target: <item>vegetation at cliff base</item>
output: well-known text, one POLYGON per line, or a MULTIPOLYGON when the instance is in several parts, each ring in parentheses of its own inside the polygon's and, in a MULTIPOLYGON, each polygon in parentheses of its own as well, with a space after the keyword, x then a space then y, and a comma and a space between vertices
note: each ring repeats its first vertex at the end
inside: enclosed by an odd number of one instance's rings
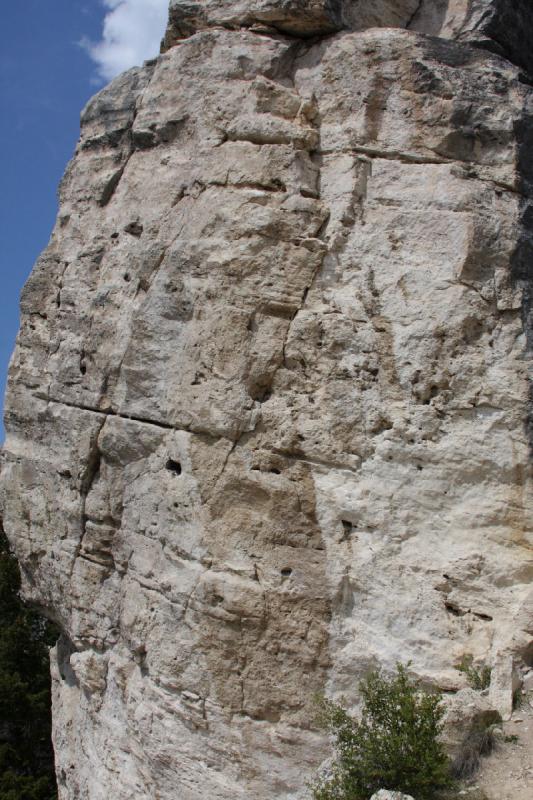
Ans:
POLYGON ((55 780, 53 751, 51 741, 51 698, 49 660, 49 648, 57 637, 53 627, 19 600, 20 574, 17 561, 10 552, 8 543, 0 522, 0 800, 54 800, 57 796, 55 780))
POLYGON ((396 790, 413 796, 418 800, 434 797, 434 793, 452 785, 449 760, 439 739, 444 711, 440 694, 421 691, 409 678, 404 667, 398 664, 394 677, 388 679, 379 672, 371 672, 359 686, 363 704, 362 719, 358 721, 352 718, 342 706, 325 699, 320 701, 320 721, 334 737, 335 757, 329 769, 318 778, 312 789, 315 800, 367 800, 379 789, 396 790))

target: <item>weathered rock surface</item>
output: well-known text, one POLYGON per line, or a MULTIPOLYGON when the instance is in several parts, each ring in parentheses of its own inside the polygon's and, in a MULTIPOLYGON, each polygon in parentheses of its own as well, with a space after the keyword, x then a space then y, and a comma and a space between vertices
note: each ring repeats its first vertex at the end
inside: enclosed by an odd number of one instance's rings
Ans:
POLYGON ((520 675, 533 665, 533 618, 528 370, 531 342, 533 92, 524 71, 529 55, 511 29, 532 30, 533 14, 525 3, 482 2, 466 4, 265 2, 172 3, 166 53, 149 65, 126 73, 95 97, 83 112, 81 141, 61 186, 61 208, 56 228, 23 293, 21 330, 10 373, 1 482, 3 523, 21 561, 26 593, 61 625, 64 633, 54 655, 55 734, 61 800, 304 798, 306 781, 329 751, 313 724, 312 699, 316 690, 344 696, 357 708, 357 682, 369 667, 406 662, 425 683, 455 693, 467 686, 456 666, 466 654, 494 669, 487 705, 507 717, 520 675), (495 42, 510 61, 485 50, 495 42))
POLYGON ((201 30, 216 26, 236 29, 257 26, 282 32, 289 35, 310 37, 326 35, 343 30, 359 31, 374 27, 391 27, 406 28, 429 35, 464 41, 506 56, 525 69, 533 70, 533 52, 531 46, 533 31, 530 0, 422 0, 257 0, 253 3, 248 0, 170 0, 169 24, 164 45, 166 49, 181 39, 201 30))
POLYGON ((376 793, 372 796, 371 800, 414 800, 410 795, 406 795, 399 792, 386 790, 382 789, 376 793))
MULTIPOLYGON (((504 724, 495 749, 491 755, 482 759, 480 763, 480 770, 471 781, 483 791, 482 797, 493 797, 502 800, 528 800, 533 794, 533 770, 531 756, 533 749, 533 713, 530 702, 523 704, 514 713, 512 719, 504 724)), ((471 800, 477 800, 474 793, 471 800)), ((465 800, 469 800, 468 793, 465 800)))

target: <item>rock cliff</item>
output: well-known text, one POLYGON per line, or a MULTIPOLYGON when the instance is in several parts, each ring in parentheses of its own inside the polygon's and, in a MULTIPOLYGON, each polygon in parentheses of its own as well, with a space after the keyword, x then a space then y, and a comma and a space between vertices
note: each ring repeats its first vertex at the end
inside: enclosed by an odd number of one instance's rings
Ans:
POLYGON ((509 716, 514 692, 533 661, 530 459, 533 442, 529 384, 533 246, 533 11, 529 0, 172 0, 162 56, 110 83, 84 108, 80 143, 61 185, 58 224, 23 293, 21 328, 10 371, 0 492, 4 526, 20 560, 26 593, 64 632, 53 654, 55 740, 61 800, 212 800, 304 798, 306 782, 329 751, 312 722, 312 697, 317 690, 357 705, 356 683, 370 667, 406 663, 425 684, 446 690, 452 706, 489 707, 509 716), (474 700, 457 665, 465 655, 493 668, 489 696, 474 700))

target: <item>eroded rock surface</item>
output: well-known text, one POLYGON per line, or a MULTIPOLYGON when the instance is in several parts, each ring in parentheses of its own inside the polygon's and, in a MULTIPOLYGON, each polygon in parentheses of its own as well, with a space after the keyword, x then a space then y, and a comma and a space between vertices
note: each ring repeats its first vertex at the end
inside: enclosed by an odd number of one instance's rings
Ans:
POLYGON ((531 39, 533 32, 530 0, 432 0, 257 0, 253 3, 248 0, 170 0, 170 16, 164 47, 168 48, 183 38, 210 27, 236 29, 253 27, 257 30, 282 32, 289 35, 308 37, 324 36, 339 31, 359 31, 374 27, 391 27, 404 28, 430 35, 467 42, 506 56, 527 70, 533 70, 531 39))
POLYGON ((523 672, 533 664, 529 393, 532 218, 533 90, 526 72, 528 52, 516 44, 509 19, 533 28, 533 13, 522 3, 221 2, 174 3, 163 56, 120 77, 91 101, 83 113, 81 140, 61 186, 61 206, 56 228, 23 293, 21 330, 10 373, 1 482, 3 523, 21 561, 26 591, 65 631, 54 655, 55 735, 61 800, 303 798, 306 782, 329 751, 313 724, 312 700, 318 690, 357 704, 357 682, 369 668, 410 661, 413 674, 453 695, 467 686, 456 666, 466 654, 493 668, 487 707, 507 716, 523 672))
POLYGON ((414 800, 411 796, 403 794, 399 792, 392 791, 386 790, 380 790, 372 796, 371 800, 414 800))

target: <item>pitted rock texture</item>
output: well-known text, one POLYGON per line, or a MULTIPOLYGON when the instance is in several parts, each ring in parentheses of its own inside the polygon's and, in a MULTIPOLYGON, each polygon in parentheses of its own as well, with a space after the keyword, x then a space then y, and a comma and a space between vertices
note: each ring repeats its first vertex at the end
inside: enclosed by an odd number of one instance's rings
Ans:
MULTIPOLYGON (((314 725, 313 695, 321 691, 358 705, 357 683, 369 668, 410 662, 413 675, 448 692, 455 706, 510 714, 513 694, 533 660, 529 395, 532 218, 533 92, 522 67, 471 43, 444 38, 461 28, 461 2, 441 38, 400 27, 442 18, 441 6, 405 3, 405 20, 393 28, 384 2, 382 26, 368 30, 297 30, 283 23, 302 3, 220 3, 172 4, 170 31, 183 16, 189 26, 167 38, 167 52, 141 69, 131 70, 102 91, 83 111, 80 144, 63 180, 57 226, 23 293, 21 329, 10 373, 1 479, 1 514, 23 570, 25 593, 59 623, 64 633, 53 656, 55 739, 61 800, 305 798, 307 781, 328 754, 328 743, 314 725), (489 696, 474 701, 457 666, 466 654, 493 669, 489 696)), ((366 4, 305 3, 308 20, 362 11, 366 4)), ((487 20, 503 8, 533 25, 524 5, 484 2, 487 20)))

